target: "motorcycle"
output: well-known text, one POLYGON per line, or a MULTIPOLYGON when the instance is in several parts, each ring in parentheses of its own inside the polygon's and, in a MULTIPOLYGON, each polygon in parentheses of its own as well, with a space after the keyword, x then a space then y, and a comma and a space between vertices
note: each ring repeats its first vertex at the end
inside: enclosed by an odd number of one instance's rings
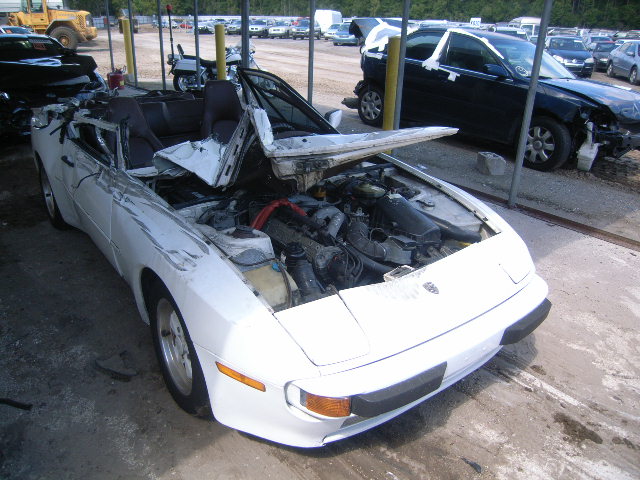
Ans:
MULTIPOLYGON (((173 82, 174 90, 184 92, 197 89, 196 66, 196 56, 192 55, 186 55, 181 45, 177 44, 178 54, 169 54, 167 62, 171 67, 169 74, 174 75, 173 82)), ((242 64, 240 50, 239 46, 226 48, 226 69, 227 77, 239 90, 240 86, 236 68, 242 64)), ((200 88, 203 87, 207 80, 217 79, 217 64, 215 60, 210 60, 200 59, 200 88)), ((253 56, 254 50, 250 49, 249 64, 251 68, 259 68, 253 56)))

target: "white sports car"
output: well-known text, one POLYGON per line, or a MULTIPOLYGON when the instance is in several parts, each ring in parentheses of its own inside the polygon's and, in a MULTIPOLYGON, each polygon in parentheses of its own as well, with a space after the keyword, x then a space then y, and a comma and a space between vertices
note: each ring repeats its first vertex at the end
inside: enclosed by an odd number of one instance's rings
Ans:
POLYGON ((149 324, 166 385, 177 403, 190 414, 215 418, 224 425, 290 446, 315 447, 365 431, 406 411, 480 367, 505 345, 521 340, 542 322, 550 310, 545 282, 537 276, 525 243, 499 216, 473 197, 383 152, 401 146, 454 133, 456 129, 434 127, 341 136, 334 128, 340 120, 335 112, 324 118, 282 80, 265 72, 240 69, 244 100, 228 81, 207 82, 203 100, 184 94, 112 99, 86 106, 50 105, 33 112, 32 143, 47 212, 55 227, 73 226, 86 232, 131 287, 142 319, 149 324))

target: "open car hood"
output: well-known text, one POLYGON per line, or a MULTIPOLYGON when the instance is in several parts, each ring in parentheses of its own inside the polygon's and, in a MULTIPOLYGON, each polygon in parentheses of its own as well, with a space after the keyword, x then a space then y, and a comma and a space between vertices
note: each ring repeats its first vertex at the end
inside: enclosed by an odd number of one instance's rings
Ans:
POLYGON ((155 152, 154 163, 160 173, 176 165, 195 174, 210 186, 217 187, 230 186, 234 182, 240 167, 242 149, 238 147, 245 141, 250 122, 265 154, 271 161, 274 173, 280 180, 295 180, 299 191, 305 191, 321 179, 327 169, 355 162, 369 156, 396 148, 455 134, 458 129, 446 127, 425 127, 345 135, 340 134, 308 135, 279 139, 274 139, 270 122, 265 111, 255 107, 248 107, 229 143, 224 145, 211 137, 201 141, 183 143, 155 152))
MULTIPOLYGON (((393 36, 400 35, 402 23, 401 20, 389 18, 358 18, 351 21, 349 32, 358 38, 362 39, 366 49, 377 47, 381 49, 388 43, 388 38, 393 36)), ((417 28, 412 27, 407 29, 409 34, 417 28)))
POLYGON ((22 89, 60 84, 58 82, 85 84, 89 82, 89 77, 97 67, 93 57, 82 55, 69 55, 71 56, 48 57, 10 61, 0 61, 0 69, 3 73, 0 77, 0 89, 7 90, 22 89))

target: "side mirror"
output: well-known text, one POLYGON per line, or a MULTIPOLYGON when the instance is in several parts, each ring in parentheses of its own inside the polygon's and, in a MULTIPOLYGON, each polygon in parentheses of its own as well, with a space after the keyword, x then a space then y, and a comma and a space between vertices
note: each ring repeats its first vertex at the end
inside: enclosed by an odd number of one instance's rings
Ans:
POLYGON ((342 111, 338 109, 334 109, 336 110, 332 110, 325 113, 324 117, 329 123, 333 128, 337 128, 340 125, 342 117, 342 111))
POLYGON ((508 72, 503 66, 495 64, 485 64, 483 67, 483 73, 501 78, 505 78, 509 76, 508 72))

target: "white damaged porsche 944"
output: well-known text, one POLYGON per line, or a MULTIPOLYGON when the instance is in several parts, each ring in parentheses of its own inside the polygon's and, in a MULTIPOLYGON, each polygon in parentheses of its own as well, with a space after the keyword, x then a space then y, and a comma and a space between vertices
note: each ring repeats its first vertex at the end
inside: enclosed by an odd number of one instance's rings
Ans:
POLYGON ((347 135, 337 133, 338 113, 322 116, 281 79, 268 73, 241 69, 242 101, 229 81, 208 82, 202 99, 185 94, 118 97, 88 105, 50 105, 33 112, 32 143, 47 212, 55 228, 70 225, 86 232, 132 289, 142 319, 150 324, 155 349, 168 389, 179 406, 191 414, 215 418, 224 425, 283 444, 312 448, 365 431, 406 411, 479 368, 504 346, 521 340, 542 322, 550 310, 545 282, 537 275, 525 244, 506 222, 477 199, 383 152, 397 147, 456 133, 455 128, 433 127, 347 135))

